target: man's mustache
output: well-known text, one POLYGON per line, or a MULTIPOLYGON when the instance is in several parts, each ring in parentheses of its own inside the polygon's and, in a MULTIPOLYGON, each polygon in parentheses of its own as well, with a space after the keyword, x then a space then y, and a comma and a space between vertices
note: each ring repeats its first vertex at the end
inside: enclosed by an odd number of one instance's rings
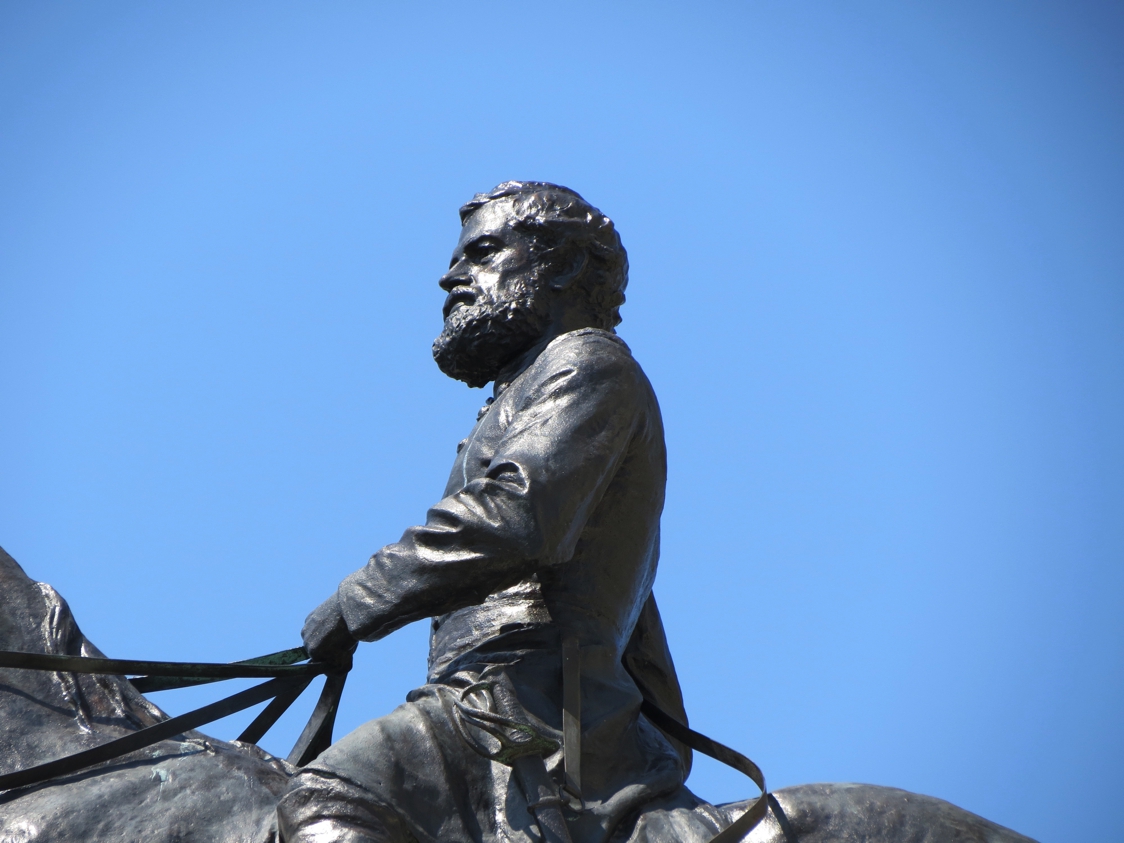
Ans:
POLYGON ((442 308, 443 318, 447 320, 453 311, 459 306, 463 306, 472 307, 476 302, 479 294, 470 287, 466 286, 457 286, 449 293, 442 308))

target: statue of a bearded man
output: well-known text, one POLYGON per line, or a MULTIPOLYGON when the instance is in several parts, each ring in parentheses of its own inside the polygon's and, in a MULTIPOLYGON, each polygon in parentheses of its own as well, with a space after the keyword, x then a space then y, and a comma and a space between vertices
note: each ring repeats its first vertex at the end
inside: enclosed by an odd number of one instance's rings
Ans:
POLYGON ((461 207, 462 230, 447 273, 438 281, 445 293, 444 326, 432 349, 441 371, 474 387, 494 385, 474 427, 459 445, 444 497, 396 543, 384 547, 308 617, 302 634, 313 659, 345 659, 358 641, 374 641, 417 619, 433 618, 427 683, 395 711, 348 734, 300 772, 278 808, 283 841, 375 841, 385 843, 551 839, 550 818, 562 815, 574 843, 600 843, 635 826, 647 806, 685 810, 704 841, 724 824, 722 815, 698 810, 699 802, 683 787, 691 752, 668 737, 639 712, 645 697, 685 723, 680 692, 652 591, 659 554, 659 525, 665 490, 666 458, 660 411, 651 386, 626 344, 615 333, 629 270, 626 254, 612 221, 570 189, 541 182, 507 182, 461 207))

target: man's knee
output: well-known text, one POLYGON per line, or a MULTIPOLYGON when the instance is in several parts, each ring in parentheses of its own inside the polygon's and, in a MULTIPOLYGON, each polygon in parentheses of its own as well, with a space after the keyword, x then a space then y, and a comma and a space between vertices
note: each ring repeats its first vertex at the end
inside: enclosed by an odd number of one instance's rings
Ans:
POLYGON ((279 843, 381 843, 380 839, 371 837, 362 831, 346 828, 331 820, 322 820, 302 828, 292 833, 288 833, 279 826, 279 843))
POLYGON ((305 770, 295 776, 289 788, 279 801, 277 809, 278 843, 415 843, 415 839, 392 810, 378 803, 370 792, 355 784, 316 770, 305 770))

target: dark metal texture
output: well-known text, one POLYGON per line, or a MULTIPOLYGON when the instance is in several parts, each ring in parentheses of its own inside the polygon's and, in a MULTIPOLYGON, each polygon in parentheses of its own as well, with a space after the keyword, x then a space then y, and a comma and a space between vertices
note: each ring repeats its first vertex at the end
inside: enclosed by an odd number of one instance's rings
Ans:
MULTIPOLYGON (((141 694, 211 683, 220 680, 216 677, 205 678, 196 676, 168 677, 150 675, 133 677, 129 681, 141 694)), ((309 660, 305 648, 298 647, 259 657, 232 663, 238 665, 271 665, 286 666, 309 660)))
POLYGON ((768 793, 764 776, 757 764, 747 757, 680 723, 649 700, 644 700, 640 711, 666 733, 680 742, 741 772, 751 779, 760 788, 761 794, 734 823, 714 837, 710 843, 734 843, 742 838, 763 819, 768 809, 768 793))
POLYGON ((564 787, 580 804, 581 798, 581 736, 581 656, 579 640, 573 637, 565 637, 562 644, 563 709, 564 787))
POLYGON ((258 743, 261 739, 304 691, 313 680, 309 679, 293 680, 290 688, 277 694, 274 698, 239 736, 237 740, 244 743, 258 743))
POLYGON ((297 766, 303 766, 311 762, 331 744, 334 723, 346 679, 346 673, 333 673, 328 675, 324 687, 312 714, 289 756, 287 761, 297 766))
MULTIPOLYGON (((314 676, 326 672, 327 666, 316 663, 293 668, 292 663, 308 659, 304 648, 295 648, 231 664, 138 661, 0 650, 0 668, 87 674, 114 675, 144 671, 153 676, 171 678, 172 685, 165 685, 157 690, 225 679, 270 676, 278 678, 219 701, 90 749, 0 776, 0 791, 30 786, 122 756, 235 713, 272 697, 272 701, 239 737, 240 741, 256 743, 304 691, 314 676)), ((331 743, 332 728, 346 674, 330 675, 320 700, 292 754, 307 763, 331 743)))
MULTIPOLYGON (((296 665, 291 662, 267 663, 256 659, 238 663, 187 663, 112 659, 51 655, 12 651, 0 651, 0 668, 43 670, 72 673, 118 675, 138 675, 192 679, 209 679, 213 681, 234 678, 271 678, 287 676, 314 676, 325 672, 325 668, 318 664, 296 665)), ((304 651, 300 648, 265 657, 270 658, 304 651)))
POLYGON ((301 684, 303 679, 278 678, 235 694, 225 699, 151 726, 94 748, 12 773, 0 776, 0 791, 29 786, 119 757, 183 733, 250 707, 291 688, 294 683, 301 684))
MULTIPOLYGON (((41 784, 0 793, 0 839, 36 843, 109 843, 113 841, 224 843, 234 840, 265 843, 277 800, 291 774, 282 762, 252 745, 224 742, 190 730, 112 761, 41 784)), ((170 719, 120 676, 0 668, 0 776, 93 748, 170 719)), ((65 601, 51 586, 31 580, 14 560, 0 549, 0 650, 99 658, 105 656, 83 635, 65 601)))
POLYGON ((895 788, 861 784, 836 783, 803 785, 780 789, 769 794, 769 810, 764 820, 744 838, 744 843, 1035 843, 1031 839, 940 799, 895 788))
POLYGON ((516 780, 520 788, 526 796, 530 813, 534 816, 543 836, 544 843, 573 843, 562 809, 563 801, 559 794, 558 787, 549 774, 541 757, 533 755, 524 755, 514 760, 512 765, 516 780))

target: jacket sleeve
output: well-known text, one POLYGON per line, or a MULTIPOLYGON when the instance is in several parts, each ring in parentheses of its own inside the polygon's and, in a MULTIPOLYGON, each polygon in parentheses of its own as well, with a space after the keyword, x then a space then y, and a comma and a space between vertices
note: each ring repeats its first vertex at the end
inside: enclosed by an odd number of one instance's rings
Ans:
POLYGON ((568 562, 590 515, 619 467, 640 417, 642 375, 627 351, 598 347, 614 341, 602 339, 536 363, 523 375, 534 379, 520 386, 512 416, 482 477, 473 479, 429 510, 425 525, 409 528, 400 540, 377 551, 364 568, 345 578, 338 591, 342 613, 354 637, 373 641, 412 621, 482 602, 489 594, 514 584, 537 571, 568 562))

